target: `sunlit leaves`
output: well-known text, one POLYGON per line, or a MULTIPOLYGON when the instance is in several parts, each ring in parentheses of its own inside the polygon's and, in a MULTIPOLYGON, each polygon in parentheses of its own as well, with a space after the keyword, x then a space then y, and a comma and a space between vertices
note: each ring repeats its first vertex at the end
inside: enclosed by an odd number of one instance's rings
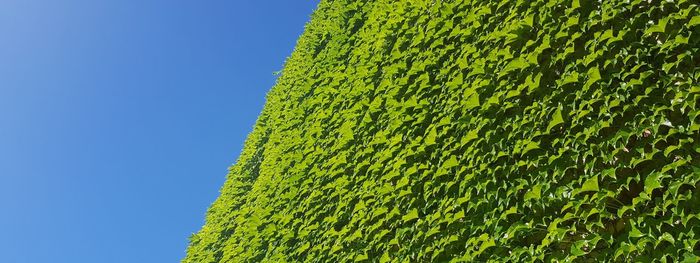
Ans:
POLYGON ((698 254, 700 208, 700 143, 698 68, 700 9, 693 1, 544 1, 340 1, 322 1, 269 96, 265 108, 218 198, 207 214, 207 224, 192 238, 186 262, 573 262, 697 262, 698 254))

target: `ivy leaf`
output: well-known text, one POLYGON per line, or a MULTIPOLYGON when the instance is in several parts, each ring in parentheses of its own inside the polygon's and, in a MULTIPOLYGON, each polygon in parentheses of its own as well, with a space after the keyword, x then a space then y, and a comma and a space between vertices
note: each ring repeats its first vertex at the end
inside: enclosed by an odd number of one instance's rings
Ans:
POLYGON ((541 190, 542 186, 540 184, 536 184, 531 190, 526 193, 524 197, 526 201, 532 199, 539 200, 541 197, 541 190))
POLYGON ((430 146, 431 145, 435 145, 436 143, 437 132, 436 131, 434 128, 431 128, 427 135, 426 134, 425 141, 426 145, 430 146))
POLYGON ((570 252, 572 255, 577 257, 585 255, 588 252, 584 251, 583 247, 586 246, 586 240, 579 240, 572 245, 570 249, 570 252))
POLYGON ((613 258, 616 260, 622 255, 627 255, 637 250, 637 247, 626 242, 622 242, 619 248, 617 249, 613 258))
POLYGON ((700 16, 695 16, 691 18, 687 25, 688 27, 692 27, 700 24, 700 16))
POLYGON ((653 191, 653 190, 661 187, 660 176, 661 178, 661 173, 655 172, 646 177, 644 183, 644 189, 645 193, 649 194, 650 196, 653 191))
POLYGON ((483 235, 479 236, 478 240, 481 240, 482 242, 477 253, 478 254, 480 254, 487 249, 495 246, 495 240, 488 235, 489 234, 481 234, 483 235))
POLYGON ((635 238, 643 237, 645 234, 640 231, 636 226, 632 225, 631 226, 631 231, 629 232, 629 236, 635 238))
POLYGON ((391 261, 391 259, 388 253, 389 252, 385 252, 382 256, 379 261, 381 263, 386 263, 391 261))
POLYGON ((660 20, 659 20, 658 24, 652 26, 645 31, 645 34, 657 33, 665 33, 666 29, 666 26, 670 18, 671 17, 667 17, 660 20))
POLYGON ((573 194, 576 195, 580 193, 587 192, 595 192, 599 191, 598 180, 598 175, 592 177, 585 181, 581 188, 575 190, 573 194))
POLYGON ((388 212, 388 209, 385 207, 381 207, 375 210, 374 211, 372 215, 374 217, 375 217, 379 216, 388 212))
POLYGON ((515 58, 508 63, 506 67, 502 70, 501 74, 505 75, 506 74, 511 71, 525 68, 529 66, 529 64, 527 60, 523 58, 515 58))
POLYGON ((398 180, 395 187, 396 189, 400 189, 409 184, 409 178, 407 176, 403 176, 399 181, 398 180))
POLYGON ((457 159, 455 155, 453 155, 443 164, 445 169, 448 169, 456 166, 459 165, 459 161, 457 159))
POLYGON ((454 214, 453 218, 450 220, 454 222, 455 221, 461 219, 465 217, 465 214, 463 210, 459 210, 458 212, 454 214))
POLYGON ((580 4, 579 0, 573 0, 572 3, 572 4, 571 8, 574 9, 582 7, 580 5, 580 4))
POLYGON ((578 72, 573 72, 573 73, 566 75, 566 76, 563 80, 560 85, 562 86, 566 85, 570 83, 574 83, 578 82, 579 75, 578 72))
POLYGON ((553 116, 552 121, 550 121, 550 123, 547 128, 547 130, 551 130, 554 127, 564 122, 561 109, 559 107, 555 112, 553 116))
POLYGON ((539 87, 540 85, 541 75, 542 77, 541 73, 539 74, 533 78, 531 74, 527 77, 522 89, 523 89, 527 88, 529 92, 530 93, 537 90, 539 87))
POLYGON ((464 105, 466 109, 470 109, 475 108, 480 106, 479 97, 477 93, 472 93, 466 97, 465 105, 464 105))
POLYGON ((403 222, 406 223, 413 220, 418 218, 418 210, 414 208, 407 214, 402 217, 403 222))
POLYGON ((695 263, 700 262, 700 257, 699 257, 694 254, 690 252, 685 252, 683 256, 684 258, 682 262, 683 263, 695 263))
POLYGON ((465 145, 471 141, 478 138, 478 131, 476 130, 470 130, 463 138, 462 136, 461 143, 463 145, 465 145))
POLYGON ((300 254, 304 252, 310 248, 310 243, 307 242, 303 244, 303 245, 296 249, 296 253, 300 254))
POLYGON ((566 23, 566 27, 570 27, 578 24, 579 23, 579 19, 578 16, 572 16, 570 17, 569 17, 566 23))
POLYGON ((524 22, 527 26, 532 27, 534 26, 534 14, 531 14, 527 16, 524 20, 524 22))
POLYGON ((662 241, 666 241, 672 244, 673 245, 675 245, 676 240, 675 239, 672 235, 667 232, 664 232, 659 238, 656 243, 657 247, 662 241))
POLYGON ((361 253, 363 254, 358 254, 355 259, 355 260, 353 261, 358 262, 364 261, 369 259, 369 257, 365 254, 367 253, 361 253))
POLYGON ((529 141, 524 147, 522 151, 521 155, 524 155, 533 150, 538 149, 540 148, 538 144, 535 142, 529 141))
POLYGON ((601 79, 601 75, 599 69, 595 67, 593 67, 587 72, 588 80, 584 85, 584 88, 586 88, 590 86, 601 79))

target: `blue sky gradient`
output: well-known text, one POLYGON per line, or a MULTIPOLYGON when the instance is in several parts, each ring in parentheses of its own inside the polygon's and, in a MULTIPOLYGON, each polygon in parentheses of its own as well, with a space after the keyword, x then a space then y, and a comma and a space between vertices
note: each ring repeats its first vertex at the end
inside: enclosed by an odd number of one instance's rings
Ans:
POLYGON ((276 81, 272 73, 282 68, 318 1, 207 0, 203 1, 141 0, 0 0, 0 262, 24 263, 29 262, 178 262, 184 255, 188 237, 202 226, 206 209, 217 197, 228 167, 234 162, 264 103, 264 96, 276 81))

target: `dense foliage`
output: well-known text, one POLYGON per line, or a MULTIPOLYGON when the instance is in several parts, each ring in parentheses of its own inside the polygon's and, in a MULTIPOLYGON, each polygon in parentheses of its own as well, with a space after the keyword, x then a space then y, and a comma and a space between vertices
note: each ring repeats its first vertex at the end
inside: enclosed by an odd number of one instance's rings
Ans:
POLYGON ((184 262, 368 262, 597 261, 621 261, 697 262, 700 258, 700 72, 700 2, 688 0, 565 1, 487 0, 322 0, 268 98, 267 103, 218 197, 207 214, 207 224, 193 237, 184 262))

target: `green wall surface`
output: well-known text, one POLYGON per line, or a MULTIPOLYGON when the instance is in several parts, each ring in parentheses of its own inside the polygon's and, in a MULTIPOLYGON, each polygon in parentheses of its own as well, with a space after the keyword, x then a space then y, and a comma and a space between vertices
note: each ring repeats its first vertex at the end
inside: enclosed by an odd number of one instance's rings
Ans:
POLYGON ((267 103, 218 197, 208 211, 203 229, 191 237, 185 262, 565 262, 635 261, 696 262, 700 259, 700 2, 688 0, 564 1, 486 0, 322 0, 278 80, 267 96, 267 103))

